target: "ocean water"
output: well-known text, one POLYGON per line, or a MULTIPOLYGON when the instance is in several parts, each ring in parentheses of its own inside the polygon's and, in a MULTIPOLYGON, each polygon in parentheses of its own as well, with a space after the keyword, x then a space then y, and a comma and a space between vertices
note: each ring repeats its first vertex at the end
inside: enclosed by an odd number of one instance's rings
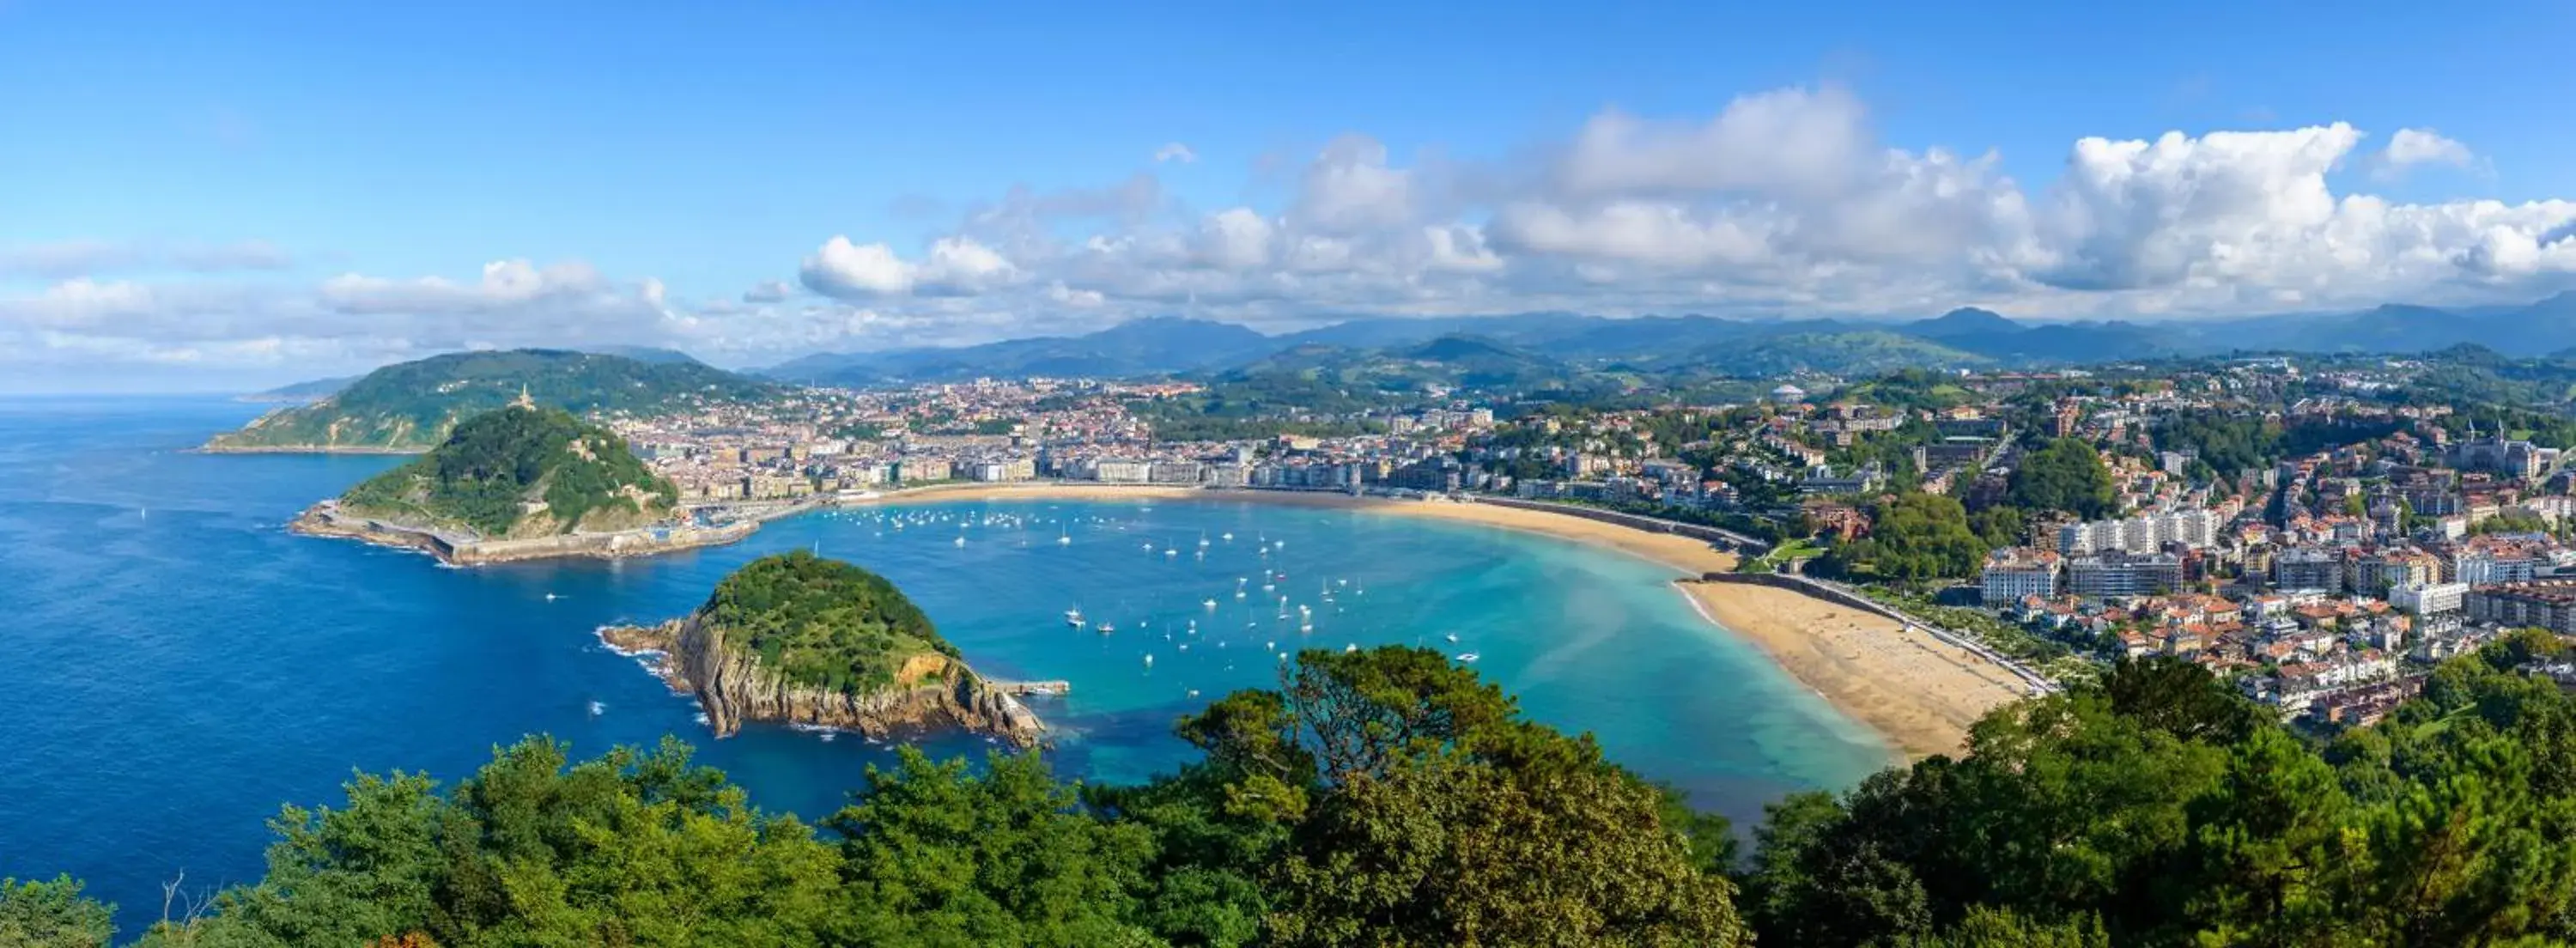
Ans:
MULTIPOLYGON (((1189 757, 1169 728, 1176 717, 1232 689, 1275 683, 1280 651, 1410 642, 1466 654, 1538 721, 1595 734, 1612 757, 1745 824, 1784 791, 1847 786, 1890 759, 1882 742, 1693 611, 1664 567, 1594 548, 1505 530, 1356 512, 1233 501, 935 503, 820 514, 776 522, 744 544, 648 560, 448 569, 421 555, 287 534, 281 526, 303 506, 397 462, 397 458, 197 455, 184 450, 258 410, 216 399, 0 399, 0 583, 10 610, 0 629, 0 669, 14 706, 0 716, 0 876, 78 875, 121 906, 129 934, 157 911, 162 882, 184 873, 190 890, 254 878, 279 804, 332 804, 353 772, 406 769, 454 779, 524 734, 551 733, 582 755, 679 734, 771 808, 823 815, 891 751, 859 739, 758 725, 722 742, 708 738, 692 704, 595 640, 598 625, 682 615, 730 570, 759 555, 802 547, 856 562, 895 580, 986 675, 1071 681, 1071 695, 1030 701, 1063 735, 1051 756, 1059 772, 1106 780, 1139 780, 1189 757), (1075 631, 1062 616, 1075 606, 1117 632, 1075 631)), ((936 754, 983 754, 985 741, 954 736, 925 742, 936 754)))

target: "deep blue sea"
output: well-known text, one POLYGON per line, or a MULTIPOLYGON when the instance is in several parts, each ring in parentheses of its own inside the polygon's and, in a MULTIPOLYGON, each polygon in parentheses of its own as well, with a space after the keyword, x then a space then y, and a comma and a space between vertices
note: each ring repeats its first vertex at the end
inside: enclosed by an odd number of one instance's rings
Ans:
MULTIPOLYGON (((1138 780, 1187 758, 1172 720, 1227 690, 1275 683, 1279 650, 1411 642, 1481 656, 1475 667, 1513 693, 1536 720, 1596 735, 1612 757, 1743 823, 1786 790, 1846 786, 1889 760, 1883 743, 1692 610, 1664 568, 1622 555, 1510 531, 1357 512, 1237 502, 958 502, 814 515, 777 522, 741 545, 647 560, 448 569, 421 555, 286 534, 284 521, 398 458, 198 455, 185 450, 259 410, 217 399, 0 399, 0 671, 13 705, 0 716, 0 876, 86 878, 94 894, 119 902, 129 937, 158 906, 161 882, 184 873, 191 890, 254 878, 280 804, 333 804, 353 771, 415 770, 453 779, 487 760, 493 746, 543 732, 571 742, 577 756, 679 734, 771 808, 823 815, 888 751, 857 738, 757 726, 723 742, 709 739, 692 704, 595 639, 598 625, 682 615, 731 569, 762 554, 805 547, 892 578, 987 675, 1070 680, 1071 696, 1031 702, 1064 735, 1052 758, 1060 771, 1105 780, 1138 780), (1062 613, 1073 606, 1119 627, 1108 636, 1068 628, 1062 613)), ((932 740, 934 752, 982 754, 980 738, 932 740)))

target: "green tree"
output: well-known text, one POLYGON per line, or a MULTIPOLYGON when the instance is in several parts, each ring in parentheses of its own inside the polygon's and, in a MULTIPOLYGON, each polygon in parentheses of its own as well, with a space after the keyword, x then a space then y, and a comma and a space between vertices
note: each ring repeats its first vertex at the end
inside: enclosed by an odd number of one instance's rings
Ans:
POLYGON ((848 886, 833 934, 847 944, 1018 945, 1069 948, 1153 944, 1153 935, 1132 921, 1146 883, 1154 836, 1139 824, 1100 820, 1081 806, 1075 788, 1054 781, 1036 755, 988 755, 982 775, 970 772, 962 760, 936 763, 907 746, 892 770, 871 769, 860 799, 824 823, 841 836, 840 851, 848 886))
POLYGON ((113 937, 112 908, 82 895, 82 883, 65 876, 46 881, 0 878, 0 948, 104 948, 113 937))
POLYGON ((2014 505, 2031 510, 2064 512, 2091 520, 2116 513, 2116 501, 2109 472, 2093 446, 2075 438, 2058 438, 2024 454, 2010 479, 2007 496, 2014 505))
POLYGON ((1354 653, 1305 652, 1277 691, 1237 692, 1181 724, 1182 735, 1208 751, 1210 766, 1227 775, 1224 807, 1284 824, 1278 865, 1269 875, 1272 936, 1284 945, 1727 945, 1743 941, 1726 878, 1702 870, 1703 858, 1683 834, 1663 825, 1664 793, 1603 759, 1596 744, 1519 720, 1513 700, 1429 649, 1384 648, 1354 653))

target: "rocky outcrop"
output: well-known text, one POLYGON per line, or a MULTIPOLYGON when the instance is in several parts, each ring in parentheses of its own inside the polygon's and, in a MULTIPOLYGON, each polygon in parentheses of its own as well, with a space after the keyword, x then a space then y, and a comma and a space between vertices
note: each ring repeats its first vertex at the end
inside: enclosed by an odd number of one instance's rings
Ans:
POLYGON ((658 525, 601 532, 576 532, 515 539, 486 539, 462 532, 393 522, 356 513, 341 507, 337 501, 326 501, 309 508, 288 524, 288 531, 303 535, 352 539, 384 546, 421 550, 450 565, 467 566, 558 558, 588 558, 611 559, 646 556, 735 542, 758 530, 760 522, 751 518, 708 528, 682 524, 658 525))
POLYGON ((746 722, 798 724, 854 731, 879 739, 952 728, 999 737, 1024 748, 1037 745, 1046 726, 1015 697, 949 656, 926 652, 904 662, 892 685, 862 695, 790 683, 782 673, 766 667, 749 650, 728 647, 723 631, 692 617, 650 627, 626 626, 601 629, 602 641, 624 652, 661 652, 660 674, 676 691, 695 695, 717 737, 731 736, 746 722))

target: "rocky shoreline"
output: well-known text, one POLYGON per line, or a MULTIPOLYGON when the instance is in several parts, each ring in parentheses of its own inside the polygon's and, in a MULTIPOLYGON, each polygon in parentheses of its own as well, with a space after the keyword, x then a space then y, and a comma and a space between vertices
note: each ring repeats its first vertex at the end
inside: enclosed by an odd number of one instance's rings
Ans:
POLYGON ((648 666, 676 693, 696 696, 715 737, 735 735, 744 723, 763 722, 852 731, 880 740, 951 728, 989 735, 1027 749, 1042 743, 1046 725, 1010 692, 977 674, 962 662, 934 652, 914 656, 897 672, 895 685, 872 694, 856 694, 796 685, 749 654, 727 647, 723 634, 691 617, 649 626, 608 626, 597 630, 603 643, 625 655, 654 656, 648 666))
POLYGON ((570 557, 613 559, 654 555, 736 542, 759 530, 759 520, 745 520, 714 527, 671 525, 601 533, 578 533, 514 540, 491 540, 373 519, 341 510, 336 501, 325 501, 304 511, 288 524, 289 531, 300 535, 356 540, 377 545, 425 552, 449 565, 467 566, 570 557))
POLYGON ((341 445, 228 445, 211 441, 192 450, 202 454, 313 454, 336 455, 412 456, 428 453, 429 447, 396 447, 341 445))

